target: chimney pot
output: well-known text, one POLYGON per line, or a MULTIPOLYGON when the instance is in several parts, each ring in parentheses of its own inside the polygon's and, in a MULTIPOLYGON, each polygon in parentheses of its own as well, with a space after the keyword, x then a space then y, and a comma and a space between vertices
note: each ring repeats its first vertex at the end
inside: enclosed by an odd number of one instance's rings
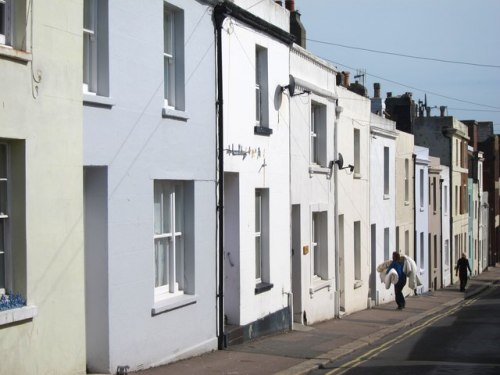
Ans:
POLYGON ((380 98, 380 83, 374 83, 374 97, 376 98, 380 98))
POLYGON ((447 107, 445 106, 440 106, 440 116, 443 117, 445 116, 445 111, 446 113, 447 107))
POLYGON ((392 96, 392 92, 387 92, 387 98, 391 98, 392 96))
POLYGON ((349 80, 350 72, 344 71, 342 72, 343 82, 343 86, 347 88, 349 87, 349 80))
POLYGON ((293 0, 285 0, 285 5, 286 9, 290 11, 290 12, 295 11, 295 1, 293 0))

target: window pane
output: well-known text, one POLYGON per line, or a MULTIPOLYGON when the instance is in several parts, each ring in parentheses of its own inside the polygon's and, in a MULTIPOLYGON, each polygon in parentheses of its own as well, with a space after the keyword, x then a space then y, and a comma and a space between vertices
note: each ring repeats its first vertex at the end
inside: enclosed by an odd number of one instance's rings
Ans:
POLYGON ((255 232, 261 232, 261 214, 262 200, 262 196, 260 191, 256 191, 255 196, 255 232))
MULTIPOLYGON (((5 34, 5 4, 1 2, 0 3, 0 34, 4 36, 5 34)), ((1 39, 0 40, 3 44, 4 42, 4 38, 3 38, 1 39)))
POLYGON ((96 5, 95 0, 84 0, 84 16, 83 25, 84 29, 91 31, 95 31, 95 13, 96 5))
POLYGON ((4 233, 5 219, 0 219, 0 289, 5 289, 5 237, 4 233))
POLYGON ((260 280, 262 277, 262 271, 261 267, 262 263, 261 260, 262 256, 261 251, 261 239, 260 235, 255 237, 255 277, 260 280))
POLYGON ((155 286, 158 287, 168 285, 169 271, 169 258, 168 254, 169 248, 169 239, 164 238, 155 240, 155 268, 156 272, 155 279, 155 286))
POLYGON ((183 230, 183 192, 182 185, 180 184, 176 184, 174 190, 175 188, 175 232, 182 232, 183 230))
POLYGON ((0 178, 6 178, 7 176, 7 151, 6 147, 8 147, 4 144, 0 144, 0 178))
POLYGON ((183 269, 184 261, 183 240, 182 236, 175 236, 175 280, 178 285, 178 290, 183 290, 184 280, 184 276, 183 269))
POLYGON ((7 198, 7 181, 5 180, 0 180, 0 215, 8 215, 7 198))

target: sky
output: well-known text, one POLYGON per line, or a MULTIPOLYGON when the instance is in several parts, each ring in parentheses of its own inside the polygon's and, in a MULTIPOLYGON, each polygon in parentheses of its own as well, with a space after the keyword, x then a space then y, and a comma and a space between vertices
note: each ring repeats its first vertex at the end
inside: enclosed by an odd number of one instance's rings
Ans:
POLYGON ((381 95, 385 98, 387 91, 397 96, 411 91, 415 101, 427 99, 432 116, 439 115, 439 106, 446 106, 448 115, 464 120, 492 121, 495 126, 495 132, 500 134, 500 0, 295 0, 295 6, 301 15, 301 20, 306 29, 307 49, 316 55, 334 64, 340 70, 351 71, 351 83, 358 72, 365 74, 357 79, 365 84, 369 95, 373 97, 373 82, 381 83, 381 95), (402 57, 397 55, 411 55, 419 58, 402 57))

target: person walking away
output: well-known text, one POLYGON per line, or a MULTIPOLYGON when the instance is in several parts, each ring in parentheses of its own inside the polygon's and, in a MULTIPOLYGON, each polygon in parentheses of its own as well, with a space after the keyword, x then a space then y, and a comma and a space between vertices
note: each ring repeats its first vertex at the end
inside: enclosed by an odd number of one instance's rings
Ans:
POLYGON ((461 257, 457 262, 457 264, 455 268, 456 274, 457 275, 458 274, 460 281, 460 290, 461 292, 465 291, 465 287, 467 283, 468 277, 467 270, 471 275, 472 273, 468 260, 465 253, 464 254, 463 252, 461 257))
POLYGON ((398 275, 398 282, 394 285, 396 302, 398 306, 398 310, 402 310, 405 306, 405 298, 402 291, 406 283, 407 279, 406 275, 403 270, 403 263, 399 253, 395 251, 392 255, 392 261, 390 265, 387 270, 387 274, 392 268, 396 271, 398 275))

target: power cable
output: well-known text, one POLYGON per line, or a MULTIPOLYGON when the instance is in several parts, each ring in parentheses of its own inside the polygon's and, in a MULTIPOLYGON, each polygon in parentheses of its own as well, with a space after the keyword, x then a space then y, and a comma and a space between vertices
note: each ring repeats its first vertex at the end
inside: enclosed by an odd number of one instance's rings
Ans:
POLYGON ((422 60, 426 60, 439 62, 444 63, 457 64, 473 66, 491 68, 500 68, 500 65, 484 64, 451 60, 429 57, 418 56, 386 51, 377 50, 360 47, 350 46, 342 44, 311 39, 307 39, 307 41, 322 44, 336 46, 351 49, 364 51, 374 53, 389 55, 422 60))

